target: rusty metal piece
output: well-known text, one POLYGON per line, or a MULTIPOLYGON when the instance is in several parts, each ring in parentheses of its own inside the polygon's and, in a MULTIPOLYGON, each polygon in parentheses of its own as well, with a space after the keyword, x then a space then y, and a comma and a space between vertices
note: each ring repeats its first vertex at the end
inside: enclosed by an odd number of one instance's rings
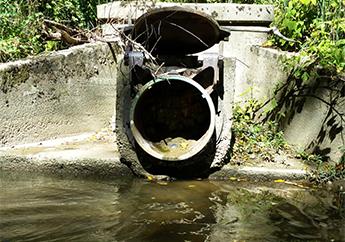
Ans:
POLYGON ((152 10, 138 18, 134 26, 133 39, 144 46, 147 50, 155 55, 185 55, 200 52, 209 48, 223 40, 230 35, 230 33, 221 29, 217 22, 210 16, 192 9, 177 7, 166 7, 152 10))

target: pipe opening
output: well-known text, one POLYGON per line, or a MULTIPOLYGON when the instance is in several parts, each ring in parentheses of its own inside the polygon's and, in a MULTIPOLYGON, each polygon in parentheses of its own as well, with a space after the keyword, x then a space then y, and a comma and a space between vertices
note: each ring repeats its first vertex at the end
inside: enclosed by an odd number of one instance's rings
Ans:
POLYGON ((134 137, 138 144, 149 154, 159 159, 168 160, 180 160, 187 159, 199 152, 207 143, 214 131, 214 121, 215 115, 214 106, 211 99, 205 90, 197 83, 191 79, 180 76, 168 77, 156 80, 148 83, 143 87, 141 92, 137 96, 133 104, 131 112, 131 129, 134 137))

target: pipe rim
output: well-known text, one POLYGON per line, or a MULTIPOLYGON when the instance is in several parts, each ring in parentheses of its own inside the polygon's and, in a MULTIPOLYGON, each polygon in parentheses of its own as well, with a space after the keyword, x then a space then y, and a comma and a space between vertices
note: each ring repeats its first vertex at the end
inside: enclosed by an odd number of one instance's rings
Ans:
POLYGON ((178 160, 186 160, 196 155, 207 145, 213 134, 215 129, 215 124, 216 114, 214 104, 210 96, 206 90, 199 84, 192 79, 183 76, 177 75, 164 75, 166 76, 161 76, 147 83, 143 86, 135 97, 132 103, 130 111, 130 128, 133 136, 138 145, 148 154, 159 160, 177 161, 178 160), (150 142, 143 137, 138 129, 135 124, 134 119, 135 109, 139 100, 143 93, 149 90, 154 84, 163 81, 170 81, 168 82, 181 81, 187 83, 198 89, 202 96, 206 101, 208 105, 210 113, 210 122, 209 126, 207 130, 202 137, 198 139, 196 143, 190 150, 183 154, 178 156, 170 156, 156 151, 151 147, 150 142))

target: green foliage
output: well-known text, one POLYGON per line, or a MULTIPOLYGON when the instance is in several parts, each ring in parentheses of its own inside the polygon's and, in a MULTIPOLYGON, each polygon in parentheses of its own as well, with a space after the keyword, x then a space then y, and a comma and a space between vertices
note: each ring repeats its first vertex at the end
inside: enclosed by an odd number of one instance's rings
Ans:
POLYGON ((323 163, 323 157, 319 155, 311 154, 308 153, 303 150, 299 151, 298 150, 296 157, 301 159, 307 162, 311 163, 315 165, 315 164, 319 166, 323 163))
POLYGON ((108 1, 100 0, 85 1, 83 0, 34 0, 30 1, 14 0, 0 0, 0 62, 10 61, 39 53, 45 51, 60 49, 68 47, 62 43, 57 43, 47 42, 41 37, 42 23, 44 18, 56 21, 64 24, 73 28, 91 28, 95 26, 96 22, 96 5, 108 1))
POLYGON ((40 28, 40 21, 42 17, 41 13, 34 12, 35 4, 25 7, 20 2, 4 0, 0 0, 0 61, 6 61, 10 59, 14 59, 33 54, 40 52, 43 50, 40 39, 40 33, 36 30, 40 28))
MULTIPOLYGON (((278 26, 283 35, 295 40, 295 42, 288 42, 280 38, 274 38, 274 44, 284 50, 289 50, 298 51, 299 55, 295 58, 293 64, 298 66, 302 71, 312 65, 316 65, 335 73, 342 73, 345 69, 345 0, 291 0, 289 1, 279 1, 274 24, 278 26), (311 60, 304 63, 305 58, 309 58, 311 60)), ((304 80, 309 79, 305 75, 304 80)))
POLYGON ((239 162, 258 159, 269 161, 274 161, 274 155, 288 148, 287 144, 283 136, 283 132, 278 130, 278 124, 273 121, 268 121, 264 123, 257 121, 254 115, 260 104, 257 100, 250 100, 242 107, 237 105, 234 109, 233 120, 233 131, 236 139, 233 150, 233 159, 239 162))
POLYGON ((338 180, 342 180, 345 179, 345 163, 341 163, 337 165, 325 162, 319 162, 317 167, 309 177, 309 180, 313 182, 320 183, 324 183, 330 181, 338 180))
POLYGON ((41 2, 41 4, 38 8, 38 11, 42 12, 46 16, 55 21, 75 28, 88 28, 92 27, 95 23, 96 17, 96 10, 95 12, 96 5, 96 1, 67 0, 46 0, 41 2))
POLYGON ((313 30, 312 26, 314 21, 317 16, 317 12, 315 7, 316 3, 316 0, 311 1, 307 0, 291 0, 289 1, 279 1, 276 10, 275 23, 279 28, 282 34, 292 39, 296 40, 296 42, 289 42, 280 38, 275 38, 275 44, 286 50, 299 50, 307 38, 313 30))

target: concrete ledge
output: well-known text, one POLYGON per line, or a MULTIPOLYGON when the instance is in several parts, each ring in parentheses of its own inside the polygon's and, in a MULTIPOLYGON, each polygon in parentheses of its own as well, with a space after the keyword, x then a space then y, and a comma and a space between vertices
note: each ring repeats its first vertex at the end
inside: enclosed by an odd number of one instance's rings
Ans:
POLYGON ((308 173, 306 170, 300 169, 278 168, 274 168, 274 165, 272 168, 264 167, 256 167, 242 166, 238 167, 232 166, 224 166, 221 170, 214 173, 210 175, 209 179, 214 180, 228 180, 232 177, 245 178, 249 180, 261 181, 265 181, 277 179, 294 180, 305 180, 308 173))
MULTIPOLYGON (((132 176, 131 171, 124 165, 120 161, 115 142, 114 134, 108 130, 103 130, 99 132, 85 133, 78 135, 35 143, 18 145, 9 147, 4 147, 0 148, 0 170, 11 171, 21 171, 33 173, 40 173, 61 176, 86 177, 113 178, 117 177, 132 176)), ((228 180, 232 177, 244 178, 248 180, 257 180, 264 181, 276 179, 297 180, 301 180, 305 179, 308 173, 300 161, 284 159, 282 158, 282 162, 270 163, 259 163, 252 166, 236 166, 228 164, 218 171, 210 175, 209 180, 228 180)))
POLYGON ((113 177, 133 176, 128 168, 120 162, 116 147, 112 132, 104 131, 96 133, 87 133, 69 137, 53 140, 49 140, 37 143, 25 144, 8 147, 4 147, 0 148, 0 170, 13 171, 24 171, 32 173, 42 173, 63 176, 88 177, 92 177, 109 178, 113 177))
POLYGON ((108 178, 129 177, 133 176, 129 169, 117 160, 117 161, 97 159, 78 159, 74 160, 52 159, 45 159, 39 160, 32 158, 28 157, 12 156, 0 156, 0 170, 12 172, 25 172, 42 174, 46 174, 56 176, 60 176, 87 177, 108 178))
POLYGON ((274 15, 274 7, 270 5, 243 4, 221 3, 182 3, 162 2, 158 2, 154 4, 147 4, 145 1, 141 4, 137 2, 126 2, 118 1, 100 5, 97 6, 97 18, 106 20, 110 19, 125 20, 134 20, 136 19, 150 9, 153 8, 169 7, 178 6, 186 8, 191 8, 205 13, 211 16, 220 23, 228 24, 261 25, 268 25, 273 21, 274 15))
MULTIPOLYGON (((112 160, 99 158, 100 159, 93 158, 87 159, 89 158, 70 160, 53 158, 37 159, 26 156, 0 156, 0 170, 14 172, 25 172, 45 174, 57 176, 89 177, 106 178, 129 177, 133 176, 130 170, 117 159, 112 160)), ((287 169, 258 167, 249 167, 245 166, 238 168, 225 166, 221 170, 214 173, 209 176, 209 180, 229 180, 234 177, 248 180, 249 181, 269 181, 277 179, 292 180, 305 180, 308 174, 307 171, 299 169, 287 169)))

